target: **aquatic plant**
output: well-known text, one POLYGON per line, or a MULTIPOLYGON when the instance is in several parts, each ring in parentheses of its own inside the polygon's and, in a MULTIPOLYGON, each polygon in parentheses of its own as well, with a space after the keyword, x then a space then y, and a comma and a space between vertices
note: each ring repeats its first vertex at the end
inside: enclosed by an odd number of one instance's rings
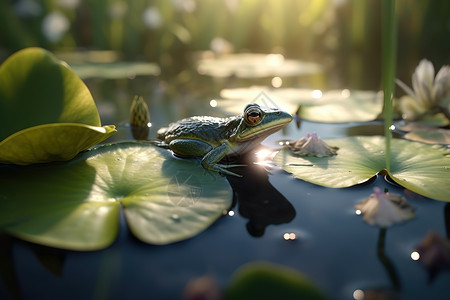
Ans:
POLYGON ((128 142, 101 146, 80 154, 68 163, 50 166, 46 165, 29 166, 20 168, 12 166, 0 166, 0 230, 28 241, 53 247, 76 250, 95 250, 104 248, 112 244, 118 234, 119 226, 119 213, 122 208, 129 230, 140 240, 153 244, 166 244, 186 239, 203 231, 226 211, 231 205, 231 190, 225 178, 205 171, 197 160, 185 160, 175 159, 166 149, 161 149, 146 142, 128 142))
POLYGON ((400 195, 381 191, 381 189, 375 186, 374 191, 368 198, 363 200, 362 202, 355 205, 355 209, 361 214, 363 215, 363 218, 368 224, 377 226, 383 228, 389 227, 396 223, 401 223, 414 217, 415 217, 414 210, 411 206, 406 203, 406 199, 400 195))
POLYGON ((64 63, 55 58, 50 52, 40 48, 27 48, 14 54, 3 63, 0 68, 0 163, 6 163, 22 165, 69 160, 82 151, 101 142, 116 132, 115 125, 101 126, 100 118, 94 101, 88 89, 78 76, 64 63))
POLYGON ((140 96, 135 96, 132 103, 130 110, 130 124, 132 132, 133 137, 137 140, 145 140, 148 138, 149 128, 151 126, 150 121, 150 115, 148 107, 144 99, 140 96))
POLYGON ((390 178, 398 184, 414 192, 437 200, 450 201, 450 187, 448 180, 450 173, 450 149, 437 145, 431 145, 399 139, 392 139, 390 151, 391 151, 390 170, 387 169, 385 148, 386 138, 379 136, 358 136, 352 137, 329 139, 323 140, 330 145, 339 147, 338 155, 329 157, 303 157, 293 154, 289 149, 282 149, 274 158, 274 163, 297 178, 316 184, 327 187, 339 188, 352 186, 366 181, 380 172, 388 174, 390 178))
POLYGON ((412 82, 413 90, 399 79, 395 81, 407 94, 399 99, 399 105, 404 119, 411 121, 419 120, 423 118, 427 115, 432 115, 441 112, 450 119, 450 66, 446 65, 441 67, 441 68, 435 77, 435 70, 433 64, 426 59, 422 59, 412 75, 412 82))
POLYGON ((338 148, 330 146, 323 141, 316 133, 312 133, 295 141, 291 141, 286 143, 285 147, 290 150, 295 154, 301 156, 305 156, 326 157, 336 155, 338 148))

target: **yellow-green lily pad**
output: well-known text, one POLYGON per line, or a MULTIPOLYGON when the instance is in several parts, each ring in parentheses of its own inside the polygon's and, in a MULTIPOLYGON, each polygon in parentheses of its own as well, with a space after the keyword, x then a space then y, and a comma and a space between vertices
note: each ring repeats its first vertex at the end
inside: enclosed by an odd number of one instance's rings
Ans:
POLYGON ((114 125, 99 127, 73 123, 56 123, 35 126, 19 131, 0 142, 0 163, 8 163, 20 165, 26 165, 36 163, 43 163, 57 161, 64 161, 69 160, 76 156, 79 152, 101 142, 106 138, 114 134, 116 131, 114 125))
POLYGON ((183 240, 194 236, 208 227, 231 206, 232 194, 227 179, 217 174, 206 171, 197 160, 183 160, 174 158, 169 150, 161 149, 145 142, 125 142, 116 144, 102 146, 80 154, 70 162, 58 165, 36 165, 21 167, 6 165, 0 167, 0 227, 3 231, 28 241, 54 247, 77 250, 95 250, 109 246, 116 238, 119 226, 119 210, 123 209, 128 227, 137 238, 147 243, 156 244, 166 244, 183 240))
POLYGON ((288 88, 282 88, 276 89, 258 86, 254 86, 249 88, 226 89, 222 90, 220 96, 225 99, 217 101, 217 109, 233 115, 238 113, 242 106, 242 102, 254 102, 272 106, 276 106, 291 113, 298 112, 299 117, 305 120, 314 122, 333 123, 364 122, 374 120, 381 114, 383 105, 383 99, 381 94, 373 91, 362 91, 358 90, 352 91, 346 89, 342 90, 336 90, 324 91, 308 89, 288 88))
POLYGON ((17 52, 8 58, 0 67, 0 161, 4 163, 25 164, 48 162, 56 158, 70 159, 80 152, 102 141, 112 135, 115 131, 114 126, 106 126, 102 128, 97 108, 89 91, 80 78, 62 62, 57 59, 49 52, 40 48, 28 48, 17 52), (49 147, 56 144, 56 148, 49 147), (10 153, 12 149, 17 152, 10 153))
MULTIPOLYGON (((334 188, 340 188, 352 186, 365 181, 369 179, 381 171, 386 170, 385 147, 385 138, 380 136, 365 137, 359 136, 333 139, 323 139, 328 145, 339 147, 337 155, 330 157, 299 157, 287 149, 282 150, 273 158, 276 164, 297 178, 322 186, 334 188)), ((433 199, 450 202, 450 150, 443 146, 423 144, 394 138, 391 142, 391 165, 388 174, 398 184, 414 192, 433 199)))

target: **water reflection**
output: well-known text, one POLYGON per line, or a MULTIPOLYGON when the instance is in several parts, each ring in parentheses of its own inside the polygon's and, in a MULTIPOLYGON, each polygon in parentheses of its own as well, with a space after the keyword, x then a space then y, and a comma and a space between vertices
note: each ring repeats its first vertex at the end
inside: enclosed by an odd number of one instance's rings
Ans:
MULTIPOLYGON (((239 163, 246 163, 247 167, 240 167, 235 169, 236 172, 243 175, 241 179, 233 176, 227 177, 233 189, 233 201, 238 204, 238 210, 241 216, 248 219, 246 226, 249 234, 255 237, 259 237, 263 235, 267 226, 287 223, 293 220, 296 214, 294 207, 291 204, 279 191, 275 189, 269 181, 267 172, 263 167, 253 164, 257 158, 253 153, 239 159, 239 163)), ((295 239, 295 234, 289 233, 289 239, 295 239)))

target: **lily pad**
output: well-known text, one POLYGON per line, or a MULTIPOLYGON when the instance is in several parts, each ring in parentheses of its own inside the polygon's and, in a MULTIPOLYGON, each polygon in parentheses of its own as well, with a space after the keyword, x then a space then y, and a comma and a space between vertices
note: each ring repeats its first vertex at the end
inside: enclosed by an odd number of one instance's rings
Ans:
POLYGON ((372 91, 351 91, 346 89, 325 91, 306 89, 287 88, 273 89, 266 87, 253 86, 249 88, 225 89, 221 91, 221 96, 225 99, 217 101, 217 108, 231 114, 239 114, 243 101, 250 102, 255 102, 270 103, 291 113, 296 112, 300 106, 298 113, 299 117, 308 121, 330 123, 364 122, 374 120, 381 114, 383 105, 382 94, 372 91))
POLYGON ((257 78, 279 76, 286 77, 320 73, 322 70, 321 66, 315 63, 295 60, 285 59, 283 55, 279 54, 263 54, 241 53, 221 56, 217 58, 208 58, 200 60, 197 70, 199 74, 215 77, 226 77, 235 76, 239 78, 257 78))
POLYGON ((53 124, 39 125, 22 130, 0 142, 0 163, 11 163, 19 165, 26 165, 36 163, 43 163, 57 161, 64 161, 69 160, 76 156, 79 152, 101 142, 106 138, 116 133, 115 126, 110 126, 98 127, 74 123, 61 123, 57 124, 53 124), (76 141, 73 140, 76 136, 76 141))
POLYGON ((84 150, 107 138, 115 132, 113 125, 102 129, 99 115, 93 99, 89 91, 80 78, 63 63, 55 58, 52 54, 42 48, 27 48, 12 55, 0 66, 0 141, 0 161, 11 163, 31 163, 46 162, 46 157, 67 157, 71 158, 79 152, 84 150), (48 141, 63 140, 59 143, 65 146, 50 150, 48 141), (2 155, 11 149, 17 149, 17 153, 2 155), (64 126, 61 130, 54 129, 59 126, 64 126), (24 141, 27 141, 27 146, 22 148, 24 141), (64 132, 65 136, 55 135, 64 132), (86 141, 94 142, 88 145, 86 141), (38 157, 38 152, 44 155, 38 157), (29 147, 33 145, 34 151, 29 147))
MULTIPOLYGON (((349 187, 368 180, 379 172, 386 169, 385 156, 385 138, 378 136, 367 137, 359 136, 334 139, 323 139, 328 145, 340 147, 336 156, 319 158, 315 157, 303 157, 297 156, 286 149, 281 150, 274 158, 276 164, 297 178, 326 187, 337 188, 349 187)), ((450 150, 442 146, 430 145, 398 139, 392 139, 391 144, 391 167, 388 174, 395 182, 416 193, 438 200, 450 202, 450 187, 449 183, 450 173, 450 150)))
POLYGON ((127 142, 102 146, 80 154, 70 162, 59 165, 36 165, 24 167, 4 166, 0 168, 0 227, 4 231, 25 240, 54 247, 77 250, 95 250, 109 246, 116 238, 119 226, 119 212, 122 207, 130 230, 139 239, 150 244, 166 244, 187 239, 201 232, 216 220, 231 204, 231 190, 225 178, 202 168, 198 160, 183 160, 174 158, 170 152, 144 142, 127 142))
POLYGON ((326 295, 305 275, 291 268, 267 262, 255 262, 246 264, 240 268, 234 273, 230 284, 225 291, 224 299, 307 299, 314 300, 327 299, 326 295))
POLYGON ((409 132, 405 134, 405 138, 411 140, 431 144, 435 144, 450 145, 450 130, 446 129, 417 129, 409 132))
POLYGON ((158 76, 160 73, 160 68, 156 64, 144 62, 112 62, 108 63, 92 62, 87 63, 78 63, 70 64, 73 71, 79 76, 84 79, 91 78, 116 79, 127 78, 132 78, 138 76, 158 76))

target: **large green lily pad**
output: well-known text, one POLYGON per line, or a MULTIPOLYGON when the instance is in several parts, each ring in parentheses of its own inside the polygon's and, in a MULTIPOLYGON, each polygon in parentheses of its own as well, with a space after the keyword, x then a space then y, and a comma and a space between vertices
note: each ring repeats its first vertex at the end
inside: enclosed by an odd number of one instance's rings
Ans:
POLYGON ((52 54, 42 48, 27 48, 14 54, 5 61, 0 67, 0 162, 19 164, 24 162, 31 163, 46 162, 46 158, 58 157, 71 158, 79 152, 86 149, 107 138, 115 132, 113 125, 102 128, 99 115, 93 99, 89 91, 80 78, 63 63, 55 58, 52 54), (50 148, 48 142, 56 140, 61 141, 57 144, 65 147, 50 148), (7 153, 11 148, 19 151, 14 153, 7 153), (64 126, 61 130, 55 128, 59 126, 64 126), (44 156, 37 156, 40 152, 44 156), (93 141, 89 144, 85 141, 93 141))
POLYGON ((196 235, 208 227, 231 206, 231 190, 225 178, 202 168, 198 160, 183 160, 174 158, 170 152, 144 142, 129 142, 103 146, 80 154, 70 162, 59 165, 47 165, 20 167, 3 166, 0 170, 0 226, 2 230, 25 240, 54 247, 78 250, 93 250, 107 247, 115 240, 119 225, 119 210, 123 208, 127 223, 132 233, 142 241, 153 244, 165 244, 183 240, 196 235))
POLYGON ((276 106, 290 113, 298 112, 299 117, 308 121, 330 123, 364 122, 374 120, 381 114, 383 105, 382 94, 372 91, 364 91, 336 90, 324 91, 308 89, 288 88, 282 88, 276 89, 258 86, 254 86, 249 88, 226 89, 222 90, 220 96, 225 99, 217 101, 217 109, 224 111, 232 115, 241 113, 242 105, 243 102, 255 102, 270 106, 276 106))
MULTIPOLYGON (((324 140, 328 145, 340 147, 336 156, 318 158, 314 157, 301 157, 294 154, 287 149, 282 150, 273 158, 276 164, 297 178, 326 187, 338 188, 349 187, 368 180, 379 172, 386 169, 385 150, 385 138, 380 136, 366 137, 360 136, 324 140)), ((395 182, 414 192, 437 200, 450 201, 450 150, 442 146, 430 145, 398 139, 392 139, 391 144, 391 165, 389 175, 395 182)))

